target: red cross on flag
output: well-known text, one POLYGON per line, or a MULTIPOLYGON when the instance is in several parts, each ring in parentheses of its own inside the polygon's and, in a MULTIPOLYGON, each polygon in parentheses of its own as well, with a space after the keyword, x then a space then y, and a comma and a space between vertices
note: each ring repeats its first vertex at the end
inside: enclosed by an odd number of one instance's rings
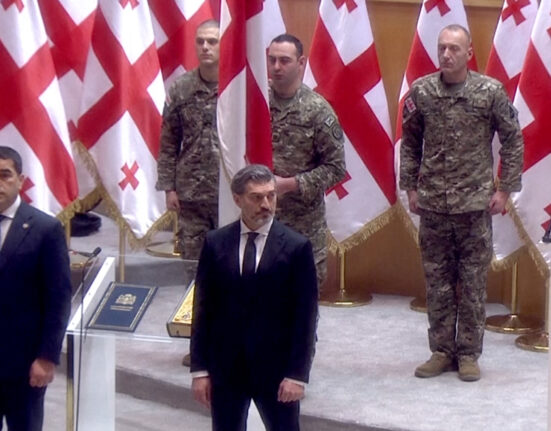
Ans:
POLYGON ((195 50, 195 32, 199 24, 213 17, 209 0, 148 0, 152 13, 152 21, 161 69, 166 89, 170 87, 171 83, 180 75, 198 66, 198 61, 195 50))
POLYGON ((42 19, 36 2, 19 0, 3 0, 0 5, 0 92, 2 99, 0 106, 0 142, 16 149, 22 156, 24 173, 28 179, 25 190, 22 195, 25 200, 43 211, 54 215, 58 214, 77 198, 78 188, 64 109, 53 61, 42 19))
MULTIPOLYGON (((68 124, 71 141, 78 140, 76 125, 80 111, 83 80, 90 43, 95 13, 97 6, 97 0, 81 0, 77 2, 58 0, 38 0, 38 2, 48 37, 56 70, 68 124)), ((84 197, 95 189, 95 182, 85 167, 77 152, 74 157, 79 187, 79 196, 84 197)))
POLYGON ((345 154, 347 170, 346 178, 338 185, 326 192, 326 214, 328 225, 335 239, 340 243, 359 233, 365 234, 374 229, 369 222, 380 228, 382 216, 396 200, 396 195, 390 120, 385 90, 383 84, 365 0, 322 0, 320 6, 304 82, 324 96, 335 110, 345 134, 345 154))
POLYGON ((266 49, 273 38, 285 31, 277 0, 222 0, 221 11, 220 65, 219 80, 219 97, 217 107, 217 119, 222 167, 220 178, 220 217, 219 224, 223 225, 235 220, 238 214, 229 189, 229 181, 238 170, 245 166, 246 162, 263 164, 272 167, 272 157, 270 115, 268 103, 268 87, 266 49))
MULTIPOLYGON (((495 34, 486 69, 486 74, 500 80, 504 85, 510 98, 514 99, 521 73, 522 67, 530 39, 530 35, 535 19, 538 7, 537 0, 505 0, 502 9, 495 34)), ((495 258, 499 261, 505 259, 522 246, 523 242, 520 237, 510 214, 506 213, 493 216, 493 237, 495 258)), ((496 133, 493 144, 495 172, 498 172, 499 153, 500 143, 496 133)))
MULTIPOLYGON (((421 6, 417 26, 401 88, 397 121, 396 126, 395 169, 399 176, 399 160, 401 136, 402 109, 405 97, 413 81, 425 75, 436 72, 439 67, 437 51, 438 34, 446 25, 458 24, 468 29, 467 17, 461 0, 425 0, 421 6)), ((419 217, 409 212, 409 207, 406 192, 400 191, 398 195, 416 229, 419 225, 419 217)), ((476 60, 474 54, 469 63, 469 69, 477 70, 476 60)))
POLYGON ((97 181, 104 187, 104 199, 111 208, 120 226, 129 230, 137 239, 147 235, 164 210, 164 195, 154 189, 156 177, 156 160, 158 153, 161 122, 161 111, 165 95, 154 39, 148 2, 141 0, 100 0, 96 14, 90 50, 84 79, 84 89, 78 126, 78 133, 96 166, 97 181))
POLYGON ((529 249, 543 273, 548 277, 551 266, 551 244, 542 243, 542 238, 551 220, 551 190, 550 186, 551 160, 551 105, 549 101, 551 93, 551 0, 542 0, 537 14, 514 102, 519 112, 519 120, 522 128, 525 144, 523 187, 521 191, 513 197, 514 206, 521 222, 529 249))

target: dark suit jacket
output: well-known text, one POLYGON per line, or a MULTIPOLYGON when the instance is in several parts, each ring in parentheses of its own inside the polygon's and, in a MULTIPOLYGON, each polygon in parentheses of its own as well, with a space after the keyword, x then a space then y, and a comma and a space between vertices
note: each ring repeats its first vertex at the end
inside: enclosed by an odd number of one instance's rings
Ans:
POLYGON ((59 221, 22 201, 13 219, 0 253, 0 379, 28 377, 31 363, 38 357, 58 363, 62 342, 70 311, 71 288, 69 258, 63 229, 59 221))
POLYGON ((255 275, 248 280, 240 275, 238 251, 240 234, 239 221, 207 234, 198 265, 193 311, 191 345, 191 371, 207 370, 214 383, 238 384, 244 381, 263 387, 277 387, 284 377, 308 382, 314 351, 318 296, 316 274, 311 244, 306 238, 274 220, 260 261, 255 275))

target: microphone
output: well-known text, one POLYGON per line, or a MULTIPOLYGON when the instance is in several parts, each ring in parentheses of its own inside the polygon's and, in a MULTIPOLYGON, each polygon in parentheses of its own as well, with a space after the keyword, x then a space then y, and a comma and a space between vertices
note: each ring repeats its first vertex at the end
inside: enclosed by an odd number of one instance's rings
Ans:
POLYGON ((79 341, 78 349, 79 353, 78 363, 77 380, 75 426, 75 430, 78 431, 79 427, 80 399, 81 377, 82 359, 83 339, 85 335, 83 318, 84 320, 84 306, 85 286, 85 282, 93 266, 92 264, 87 270, 89 263, 101 253, 102 249, 98 246, 91 252, 77 252, 86 258, 83 264, 82 276, 80 286, 80 311, 81 309, 80 318, 79 341))
POLYGON ((90 260, 100 254, 102 250, 100 247, 96 247, 92 252, 76 252, 79 254, 83 256, 89 258, 84 262, 87 264, 89 260, 90 260))

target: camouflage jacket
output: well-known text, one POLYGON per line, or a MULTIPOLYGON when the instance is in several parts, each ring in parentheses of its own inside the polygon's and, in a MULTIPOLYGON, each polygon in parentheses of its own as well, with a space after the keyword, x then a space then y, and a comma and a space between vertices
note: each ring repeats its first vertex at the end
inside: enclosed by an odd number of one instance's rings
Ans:
POLYGON ((186 73, 175 81, 169 90, 168 99, 164 109, 157 169, 158 173, 158 180, 156 186, 158 190, 176 190, 180 201, 216 201, 218 196, 219 158, 219 151, 216 118, 217 86, 210 87, 200 78, 198 68, 186 73))
POLYGON ((272 127, 273 159, 274 174, 283 177, 295 177, 299 187, 298 192, 289 192, 278 201, 278 206, 283 212, 287 205, 302 208, 301 212, 306 213, 319 207, 324 208, 324 191, 337 183, 345 176, 344 144, 343 133, 334 111, 326 100, 303 84, 291 100, 282 100, 270 93, 270 108, 272 127))
POLYGON ((475 72, 469 71, 465 84, 461 89, 454 91, 444 85, 438 72, 419 79, 414 82, 404 102, 402 127, 403 131, 400 155, 400 188, 406 190, 418 190, 418 204, 420 208, 442 213, 459 213, 486 209, 495 190, 493 164, 492 140, 496 131, 502 145, 500 150, 501 168, 499 189, 508 192, 520 190, 523 161, 523 139, 516 112, 501 83, 493 79, 475 72))

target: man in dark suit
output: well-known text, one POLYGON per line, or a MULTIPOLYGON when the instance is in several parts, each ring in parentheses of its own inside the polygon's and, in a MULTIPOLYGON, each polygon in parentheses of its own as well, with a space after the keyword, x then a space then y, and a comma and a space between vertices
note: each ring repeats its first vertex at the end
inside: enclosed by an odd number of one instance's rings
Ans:
POLYGON ((9 431, 40 431, 42 427, 46 386, 53 380, 55 367, 58 362, 63 338, 70 311, 71 292, 69 258, 63 229, 58 220, 30 206, 21 200, 19 193, 24 179, 20 154, 11 148, 0 145, 0 430, 5 416, 9 431))
POLYGON ((241 431, 246 429, 247 412, 252 398, 268 430, 292 431, 299 430, 299 401, 304 395, 304 386, 308 381, 314 350, 318 297, 316 273, 311 244, 306 238, 273 219, 277 199, 274 175, 263 165, 250 165, 238 172, 232 180, 231 188, 235 202, 241 210, 241 220, 208 233, 199 260, 194 301, 191 343, 191 371, 193 375, 192 388, 196 399, 212 409, 213 431, 241 431))

